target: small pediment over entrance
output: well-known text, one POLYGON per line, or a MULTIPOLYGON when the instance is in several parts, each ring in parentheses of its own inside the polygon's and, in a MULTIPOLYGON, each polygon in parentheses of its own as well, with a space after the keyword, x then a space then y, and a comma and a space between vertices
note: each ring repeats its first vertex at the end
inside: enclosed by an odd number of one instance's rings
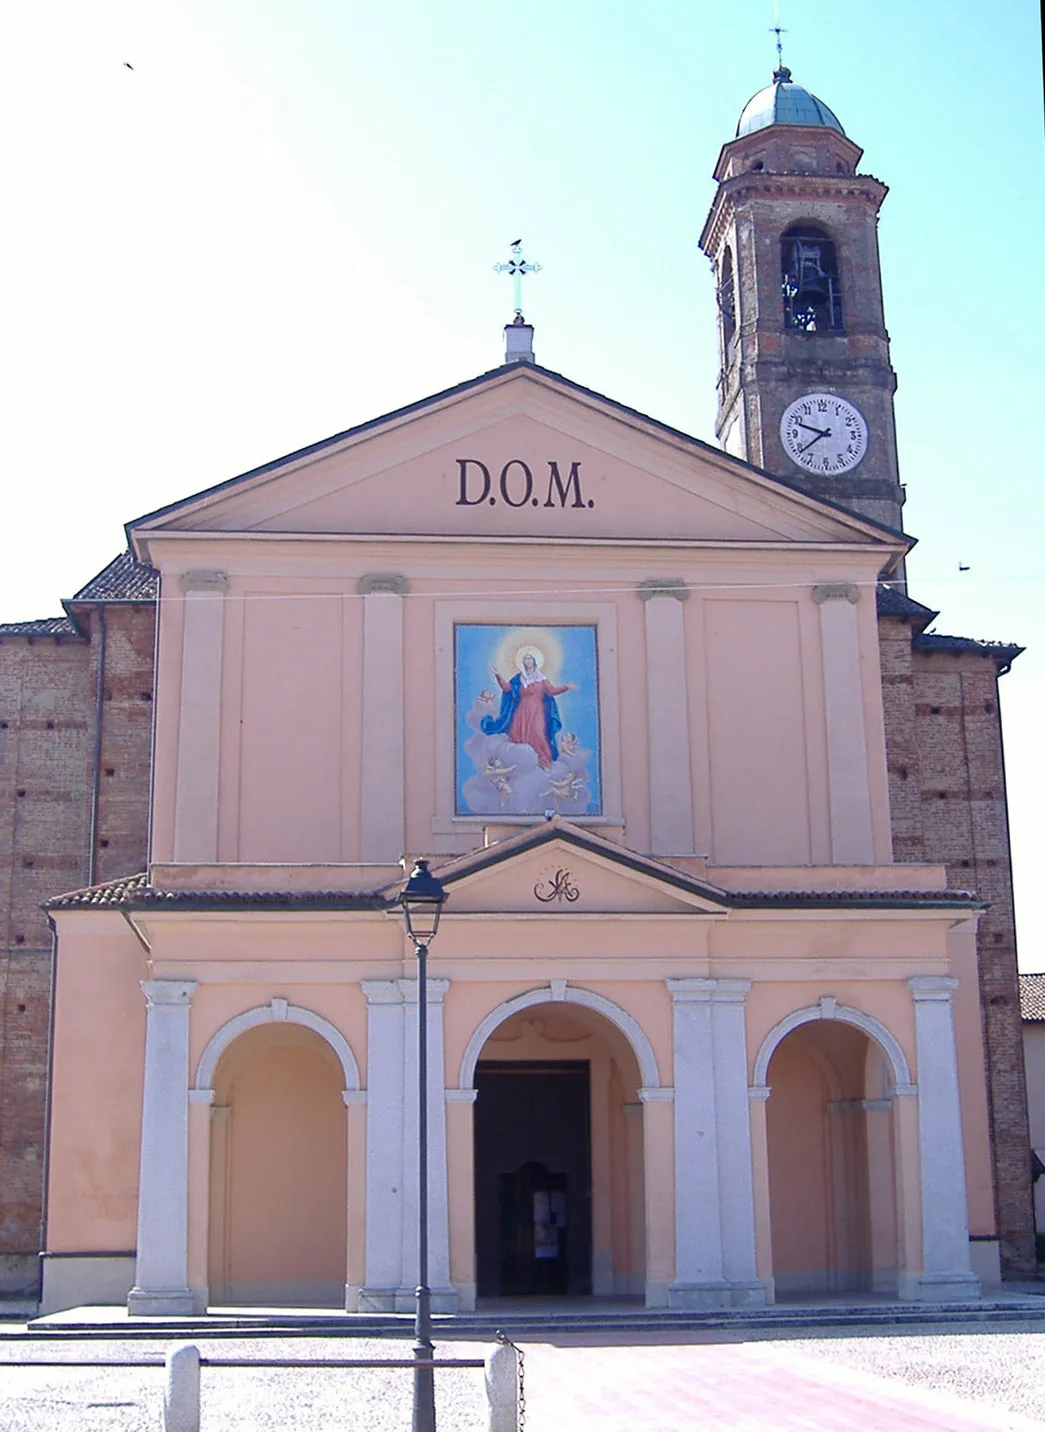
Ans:
POLYGON ((438 873, 450 893, 448 908, 454 915, 503 913, 565 917, 610 914, 723 916, 727 911, 726 896, 714 887, 568 823, 555 818, 439 868, 438 873))

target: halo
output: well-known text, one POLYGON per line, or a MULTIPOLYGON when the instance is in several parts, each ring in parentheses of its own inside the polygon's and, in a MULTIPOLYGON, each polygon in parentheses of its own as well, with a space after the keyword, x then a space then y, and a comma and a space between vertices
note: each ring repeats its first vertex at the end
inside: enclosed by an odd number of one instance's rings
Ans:
POLYGON ((563 653, 561 639, 553 628, 531 626, 501 627, 492 664, 506 678, 517 671, 521 671, 521 660, 528 650, 533 654, 546 678, 554 683, 558 680, 563 661, 563 653))

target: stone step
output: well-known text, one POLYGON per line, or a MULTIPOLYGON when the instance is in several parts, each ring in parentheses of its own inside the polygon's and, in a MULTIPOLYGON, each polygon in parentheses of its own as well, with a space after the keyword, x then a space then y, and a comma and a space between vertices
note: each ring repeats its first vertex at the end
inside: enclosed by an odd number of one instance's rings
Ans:
MULTIPOLYGON (((452 1315, 436 1315, 433 1321, 437 1338, 488 1339, 501 1328, 518 1340, 560 1334, 636 1333, 655 1336, 659 1332, 714 1330, 740 1331, 835 1327, 980 1324, 1019 1321, 1045 1322, 1045 1297, 1031 1296, 961 1303, 875 1303, 779 1305, 763 1309, 724 1310, 572 1311, 509 1309, 452 1315)), ((24 1331, 0 1332, 0 1340, 144 1340, 210 1337, 410 1337, 414 1326, 411 1314, 271 1313, 259 1314, 210 1314, 198 1317, 114 1318, 39 1318, 29 1321, 24 1331)))

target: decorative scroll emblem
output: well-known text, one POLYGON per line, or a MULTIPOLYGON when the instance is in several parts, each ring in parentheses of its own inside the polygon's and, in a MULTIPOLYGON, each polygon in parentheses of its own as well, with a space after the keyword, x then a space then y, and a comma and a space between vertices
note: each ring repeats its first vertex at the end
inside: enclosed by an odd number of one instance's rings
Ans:
POLYGON ((572 881, 571 873, 565 868, 558 868, 548 880, 536 882, 533 888, 533 894, 542 904, 557 901, 575 902, 579 897, 580 891, 572 881))

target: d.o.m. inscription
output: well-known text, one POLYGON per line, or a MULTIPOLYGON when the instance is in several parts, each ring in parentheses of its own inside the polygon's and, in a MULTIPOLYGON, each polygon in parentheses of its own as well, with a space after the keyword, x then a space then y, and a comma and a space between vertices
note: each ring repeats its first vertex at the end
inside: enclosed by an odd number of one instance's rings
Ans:
POLYGON ((584 500, 581 485, 581 462, 576 460, 570 464, 568 475, 564 478, 557 462, 549 459, 547 487, 545 492, 542 477, 538 477, 523 459, 512 459, 504 464, 496 481, 489 467, 482 460, 458 458, 459 478, 459 495, 455 505, 471 507, 486 504, 494 506, 500 501, 512 508, 531 507, 585 509, 595 508, 594 499, 584 500))

